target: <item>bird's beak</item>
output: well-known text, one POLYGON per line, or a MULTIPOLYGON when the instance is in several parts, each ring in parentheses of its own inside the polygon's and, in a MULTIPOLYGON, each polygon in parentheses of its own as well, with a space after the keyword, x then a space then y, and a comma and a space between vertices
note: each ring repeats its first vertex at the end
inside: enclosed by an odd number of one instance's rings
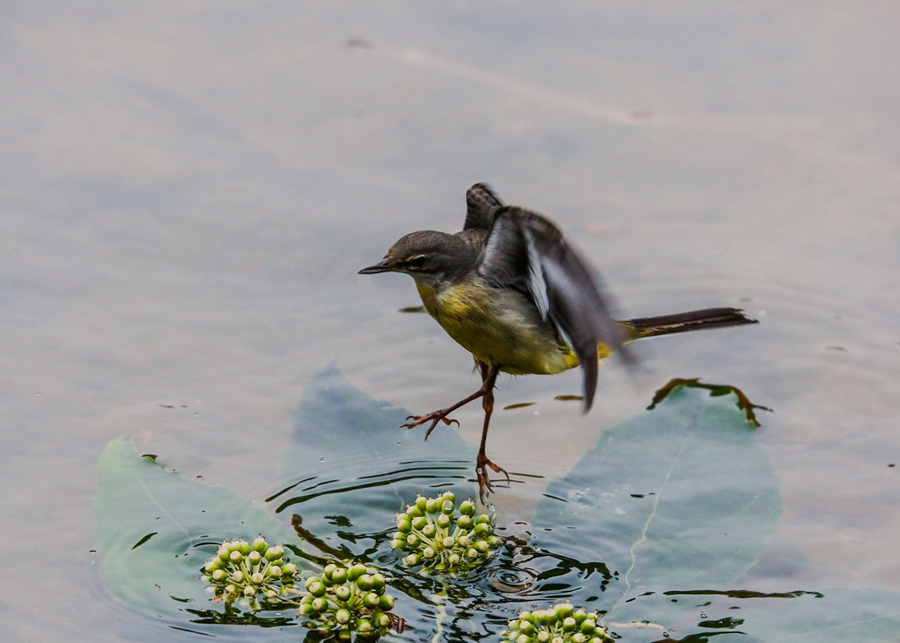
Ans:
POLYGON ((380 262, 371 266, 365 268, 359 271, 358 274, 374 274, 386 272, 394 270, 388 262, 386 258, 380 262))

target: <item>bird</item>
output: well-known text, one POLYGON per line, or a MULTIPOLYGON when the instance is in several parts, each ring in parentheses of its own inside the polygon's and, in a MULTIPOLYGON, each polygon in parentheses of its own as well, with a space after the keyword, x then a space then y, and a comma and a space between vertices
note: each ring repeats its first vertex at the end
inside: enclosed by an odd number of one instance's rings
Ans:
POLYGON ((515 375, 560 373, 580 366, 583 374, 583 409, 586 414, 593 405, 597 385, 599 361, 616 351, 629 366, 637 363, 629 345, 634 340, 682 332, 758 323, 736 308, 712 308, 676 314, 618 321, 614 318, 612 299, 605 293, 598 274, 549 219, 531 210, 503 203, 486 183, 477 183, 466 191, 467 210, 463 230, 453 234, 431 230, 415 231, 398 239, 379 262, 358 271, 364 275, 391 272, 411 275, 425 309, 451 338, 472 354, 483 381, 479 389, 452 405, 423 415, 411 415, 401 427, 410 429, 428 423, 425 440, 439 423, 459 423, 449 417, 455 410, 480 398, 485 416, 475 468, 481 503, 486 505, 486 494, 494 491, 488 469, 509 478, 509 473, 486 456, 486 443, 494 402, 494 389, 499 372, 515 375))

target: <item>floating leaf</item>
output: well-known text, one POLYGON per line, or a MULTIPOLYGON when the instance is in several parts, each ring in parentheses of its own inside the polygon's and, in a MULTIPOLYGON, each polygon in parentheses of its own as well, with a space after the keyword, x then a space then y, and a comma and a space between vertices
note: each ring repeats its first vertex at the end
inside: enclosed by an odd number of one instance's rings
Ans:
POLYGON ((183 624, 187 619, 180 612, 189 604, 211 608, 199 570, 224 538, 243 537, 251 540, 261 533, 273 542, 298 542, 289 530, 259 503, 247 501, 221 486, 213 486, 186 478, 139 454, 130 438, 123 436, 109 443, 102 452, 98 466, 99 488, 93 502, 97 518, 97 536, 99 549, 103 556, 103 568, 113 593, 133 608, 153 616, 169 617, 183 624))
POLYGON ((651 412, 643 413, 602 434, 598 447, 585 455, 568 476, 551 484, 534 520, 535 549, 578 560, 542 570, 537 588, 608 613, 603 620, 622 641, 647 642, 665 640, 767 642, 786 641, 894 641, 900 628, 900 595, 884 590, 836 590, 768 593, 745 587, 762 581, 744 581, 744 575, 766 548, 768 536, 775 530, 780 512, 779 485, 755 430, 749 429, 746 404, 728 387, 715 387, 713 398, 697 388, 670 387, 651 412))
POLYGON ((333 366, 322 371, 306 388, 301 405, 294 418, 295 429, 293 442, 284 459, 283 468, 288 479, 288 486, 275 496, 279 503, 277 512, 301 513, 304 528, 336 546, 330 534, 336 534, 346 542, 390 528, 385 516, 392 516, 429 489, 454 490, 461 499, 474 494, 474 485, 468 481, 474 472, 474 455, 452 427, 440 425, 425 442, 423 430, 399 429, 409 412, 371 398, 354 386, 333 366))

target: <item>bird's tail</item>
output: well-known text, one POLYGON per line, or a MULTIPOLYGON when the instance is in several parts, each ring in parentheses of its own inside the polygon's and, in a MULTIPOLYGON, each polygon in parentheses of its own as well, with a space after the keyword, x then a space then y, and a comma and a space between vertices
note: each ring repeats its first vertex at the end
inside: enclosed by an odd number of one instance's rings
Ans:
POLYGON ((741 310, 733 308, 714 308, 662 316, 635 319, 619 322, 625 329, 628 336, 632 340, 684 332, 757 323, 757 320, 746 317, 741 310))

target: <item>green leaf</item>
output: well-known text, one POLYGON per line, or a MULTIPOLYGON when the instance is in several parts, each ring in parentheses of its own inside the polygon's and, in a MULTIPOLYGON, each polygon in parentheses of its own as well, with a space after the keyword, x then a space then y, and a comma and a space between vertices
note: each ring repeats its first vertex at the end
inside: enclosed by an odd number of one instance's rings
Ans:
POLYGON ((770 467, 765 450, 731 396, 713 397, 696 389, 678 389, 654 411, 637 415, 603 434, 596 449, 586 454, 569 475, 549 486, 535 521, 540 546, 586 561, 602 561, 618 580, 606 590, 606 602, 612 596, 625 599, 648 590, 661 589, 729 586, 755 563, 775 528, 780 512, 779 484, 770 467), (541 536, 543 527, 552 530, 541 536))
POLYGON ((551 483, 534 519, 535 550, 546 553, 547 562, 536 556, 534 564, 543 568, 535 592, 569 598, 594 610, 609 611, 603 620, 624 643, 668 640, 758 643, 817 641, 894 641, 900 628, 900 594, 880 589, 837 589, 775 593, 753 590, 765 580, 744 576, 767 546, 767 538, 776 528, 780 510, 779 483, 736 395, 677 387, 654 410, 629 419, 602 435, 598 445, 563 479, 551 483))
MULTIPOLYGON (((216 545, 226 538, 243 537, 251 540, 261 533, 270 543, 297 542, 290 532, 259 503, 247 501, 221 486, 212 486, 186 478, 157 464, 153 459, 139 455, 130 437, 124 436, 109 443, 102 452, 98 466, 99 488, 93 502, 97 520, 97 539, 105 573, 113 593, 130 606, 149 615, 174 617, 193 601, 202 609, 212 607, 199 573, 204 561, 216 551, 216 545)), ((183 614, 175 620, 184 623, 183 614)))
POLYGON ((393 515, 414 501, 418 493, 430 495, 452 489, 460 500, 475 494, 475 486, 470 480, 474 473, 474 454, 452 427, 440 424, 425 442, 425 426, 410 430, 400 428, 410 413, 383 401, 375 400, 357 388, 333 365, 318 374, 305 390, 301 405, 294 417, 295 432, 291 446, 285 456, 282 467, 286 477, 285 488, 275 496, 279 502, 277 512, 301 513, 304 527, 333 546, 340 546, 335 537, 346 543, 389 528, 393 522, 393 515))

